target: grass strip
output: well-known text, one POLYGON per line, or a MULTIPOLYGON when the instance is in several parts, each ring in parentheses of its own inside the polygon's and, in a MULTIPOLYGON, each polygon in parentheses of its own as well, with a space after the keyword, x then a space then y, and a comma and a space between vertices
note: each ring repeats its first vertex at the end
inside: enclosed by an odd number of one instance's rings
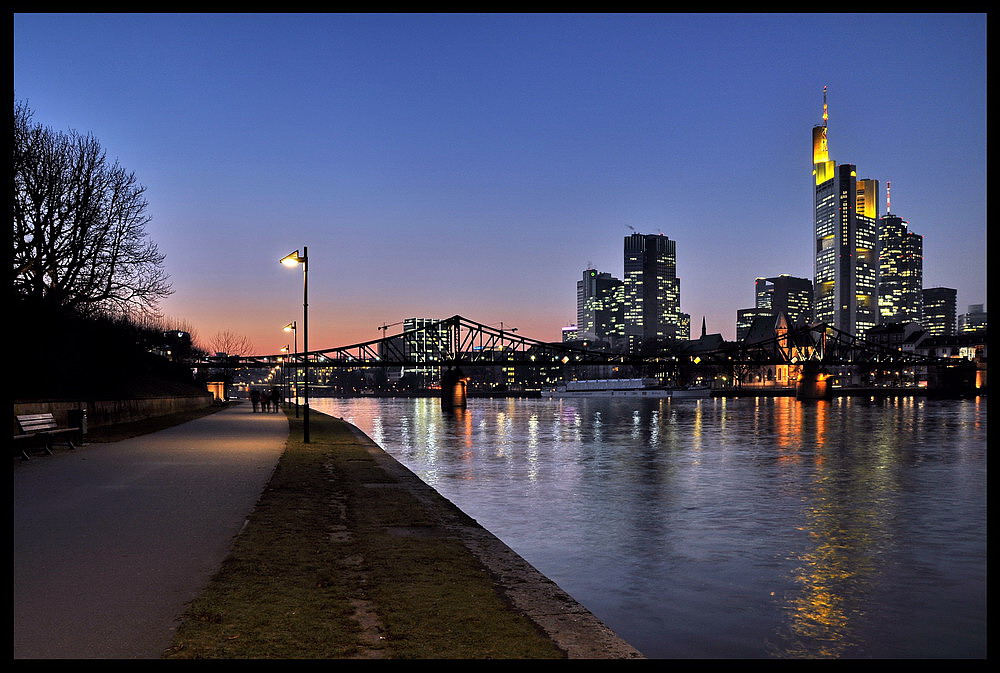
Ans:
POLYGON ((166 658, 322 659, 329 658, 401 658, 410 659, 561 658, 565 655, 525 616, 512 609, 498 592, 494 581, 468 549, 437 526, 435 513, 384 472, 346 423, 312 411, 310 444, 301 443, 301 419, 290 418, 291 434, 275 473, 243 531, 236 539, 230 555, 204 592, 187 609, 166 658))

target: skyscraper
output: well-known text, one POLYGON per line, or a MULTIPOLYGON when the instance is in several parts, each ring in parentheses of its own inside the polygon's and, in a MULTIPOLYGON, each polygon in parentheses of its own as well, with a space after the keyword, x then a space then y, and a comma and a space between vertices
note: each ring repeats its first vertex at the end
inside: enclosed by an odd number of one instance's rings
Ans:
POLYGON ((776 277, 766 278, 760 277, 755 280, 755 306, 751 309, 741 309, 737 311, 736 337, 738 341, 746 337, 754 320, 760 317, 776 318, 779 313, 785 313, 792 325, 802 325, 812 322, 812 305, 813 285, 809 279, 794 277, 787 274, 782 274, 776 277))
POLYGON ((877 323, 876 281, 877 271, 876 221, 878 217, 878 180, 858 179, 856 166, 849 164, 838 165, 829 158, 827 132, 828 110, 824 86, 823 124, 813 127, 813 154, 815 237, 814 280, 814 318, 854 335, 862 335, 877 323))
POLYGON ((878 220, 879 262, 878 285, 878 299, 880 323, 898 323, 921 322, 923 314, 922 285, 923 237, 908 230, 908 222, 891 213, 889 198, 890 186, 887 182, 887 213, 878 220))
POLYGON ((621 287, 622 281, 605 272, 599 272, 595 269, 586 269, 581 280, 577 281, 577 326, 579 338, 591 340, 610 340, 622 334, 623 309, 621 287))
POLYGON ((952 288, 939 287, 923 289, 922 293, 923 315, 922 325, 933 336, 949 336, 955 333, 957 305, 957 291, 952 288))
POLYGON ((680 281, 676 276, 676 242, 661 234, 642 234, 636 233, 624 238, 624 331, 630 349, 636 349, 645 340, 657 338, 677 338, 681 323, 680 302, 680 281))
POLYGON ((787 274, 782 274, 776 277, 766 278, 757 278, 755 282, 755 308, 769 309, 776 314, 781 311, 787 314, 792 324, 799 325, 809 323, 812 318, 812 301, 813 285, 809 279, 794 277, 787 274))

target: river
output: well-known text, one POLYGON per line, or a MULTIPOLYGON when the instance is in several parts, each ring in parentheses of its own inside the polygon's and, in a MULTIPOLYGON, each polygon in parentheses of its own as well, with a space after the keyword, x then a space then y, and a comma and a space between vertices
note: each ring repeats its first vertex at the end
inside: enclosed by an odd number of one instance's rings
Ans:
POLYGON ((623 398, 541 399, 471 399, 468 409, 443 413, 436 399, 314 399, 313 409, 346 419, 568 592, 650 658, 980 658, 986 655, 986 400, 932 400, 921 397, 837 398, 828 402, 803 402, 781 397, 686 400, 623 398))

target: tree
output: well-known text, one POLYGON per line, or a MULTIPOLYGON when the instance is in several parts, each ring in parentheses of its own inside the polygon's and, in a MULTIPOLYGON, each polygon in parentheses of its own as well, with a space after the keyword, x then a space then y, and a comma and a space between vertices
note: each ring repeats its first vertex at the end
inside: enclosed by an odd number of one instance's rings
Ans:
POLYGON ((209 346, 211 352, 238 356, 249 355, 253 353, 254 347, 252 343, 247 337, 235 334, 228 331, 223 331, 215 334, 209 346))
POLYGON ((116 161, 110 164, 99 142, 92 135, 56 132, 32 121, 32 112, 25 103, 17 102, 14 113, 13 285, 15 296, 39 306, 58 307, 80 315, 133 315, 156 312, 158 301, 171 293, 161 254, 154 243, 148 240, 145 227, 149 220, 143 186, 116 161))

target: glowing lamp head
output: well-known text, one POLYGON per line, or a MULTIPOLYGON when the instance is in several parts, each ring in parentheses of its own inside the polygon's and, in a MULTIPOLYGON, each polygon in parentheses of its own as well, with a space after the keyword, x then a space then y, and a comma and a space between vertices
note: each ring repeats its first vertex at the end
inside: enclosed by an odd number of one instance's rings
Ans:
POLYGON ((281 328, 286 332, 290 332, 296 329, 296 324, 294 321, 281 328))
POLYGON ((279 262, 287 267, 294 267, 301 263, 304 260, 299 256, 299 252, 300 251, 296 250, 282 258, 279 262))

